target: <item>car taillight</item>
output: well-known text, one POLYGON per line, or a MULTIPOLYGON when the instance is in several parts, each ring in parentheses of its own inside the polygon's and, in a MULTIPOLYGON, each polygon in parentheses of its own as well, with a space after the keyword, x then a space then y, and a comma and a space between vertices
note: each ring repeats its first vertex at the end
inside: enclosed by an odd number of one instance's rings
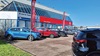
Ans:
POLYGON ((73 39, 74 41, 78 43, 84 43, 88 41, 83 39, 84 40, 78 40, 74 38, 73 39))
POLYGON ((87 40, 83 39, 79 39, 81 40, 77 39, 73 38, 73 39, 75 43, 78 48, 79 51, 83 52, 87 52, 89 49, 87 46, 87 40))
POLYGON ((76 40, 77 43, 83 43, 87 42, 87 40, 76 40))

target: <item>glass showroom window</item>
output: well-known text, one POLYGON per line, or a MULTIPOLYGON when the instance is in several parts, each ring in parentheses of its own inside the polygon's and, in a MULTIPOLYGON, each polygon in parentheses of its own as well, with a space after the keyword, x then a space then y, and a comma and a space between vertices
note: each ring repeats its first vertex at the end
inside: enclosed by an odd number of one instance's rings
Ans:
POLYGON ((27 11, 27 13, 31 14, 30 13, 29 7, 31 6, 26 5, 27 11))
POLYGON ((0 27, 2 30, 6 30, 11 27, 15 27, 16 23, 16 20, 8 19, 1 19, 0 22, 0 26, 2 27, 0 27))
POLYGON ((25 12, 26 13, 28 13, 28 10, 27 5, 23 4, 25 12))
POLYGON ((24 8, 24 5, 19 3, 20 4, 20 8, 21 12, 25 13, 26 12, 24 8))
POLYGON ((48 24, 50 23, 46 24, 46 28, 52 28, 52 24, 48 24))
POLYGON ((5 27, 5 20, 1 19, 0 20, 0 27, 1 25, 0 29, 6 30, 4 29, 5 27))
POLYGON ((42 27, 46 28, 46 23, 41 23, 41 27, 42 27))
POLYGON ((40 28, 42 23, 38 22, 36 22, 35 25, 36 28, 40 28))
POLYGON ((53 24, 52 28, 58 28, 58 25, 54 24, 53 24))
POLYGON ((21 12, 22 12, 21 5, 17 3, 16 3, 18 11, 21 12))
POLYGON ((26 12, 24 8, 24 5, 20 3, 16 2, 16 6, 17 6, 19 12, 21 12, 25 13, 26 12))

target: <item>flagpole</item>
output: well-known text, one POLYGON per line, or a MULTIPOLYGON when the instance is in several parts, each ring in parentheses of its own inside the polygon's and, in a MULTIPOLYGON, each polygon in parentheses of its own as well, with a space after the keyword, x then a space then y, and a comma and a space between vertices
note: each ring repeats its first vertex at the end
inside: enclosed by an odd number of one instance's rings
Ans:
POLYGON ((32 31, 34 31, 35 23, 36 15, 35 10, 35 6, 36 0, 32 0, 31 3, 31 27, 32 31))
POLYGON ((66 15, 65 16, 66 13, 64 11, 63 16, 63 22, 62 29, 64 30, 65 25, 65 21, 66 15))

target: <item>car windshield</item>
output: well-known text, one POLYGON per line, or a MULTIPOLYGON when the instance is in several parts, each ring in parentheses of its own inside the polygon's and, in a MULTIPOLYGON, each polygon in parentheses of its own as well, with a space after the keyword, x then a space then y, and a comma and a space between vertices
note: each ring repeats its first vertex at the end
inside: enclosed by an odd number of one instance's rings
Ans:
POLYGON ((58 31, 58 29, 56 28, 48 28, 53 31, 58 31))
POLYGON ((38 30, 44 30, 46 28, 35 28, 38 30))

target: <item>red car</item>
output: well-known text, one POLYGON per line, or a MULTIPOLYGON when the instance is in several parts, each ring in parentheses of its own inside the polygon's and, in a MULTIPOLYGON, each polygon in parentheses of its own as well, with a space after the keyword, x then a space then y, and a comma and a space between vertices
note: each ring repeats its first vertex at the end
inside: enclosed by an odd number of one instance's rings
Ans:
POLYGON ((55 31, 45 28, 36 28, 36 32, 37 31, 41 33, 41 36, 45 36, 48 37, 49 36, 51 38, 58 37, 58 33, 55 31))

